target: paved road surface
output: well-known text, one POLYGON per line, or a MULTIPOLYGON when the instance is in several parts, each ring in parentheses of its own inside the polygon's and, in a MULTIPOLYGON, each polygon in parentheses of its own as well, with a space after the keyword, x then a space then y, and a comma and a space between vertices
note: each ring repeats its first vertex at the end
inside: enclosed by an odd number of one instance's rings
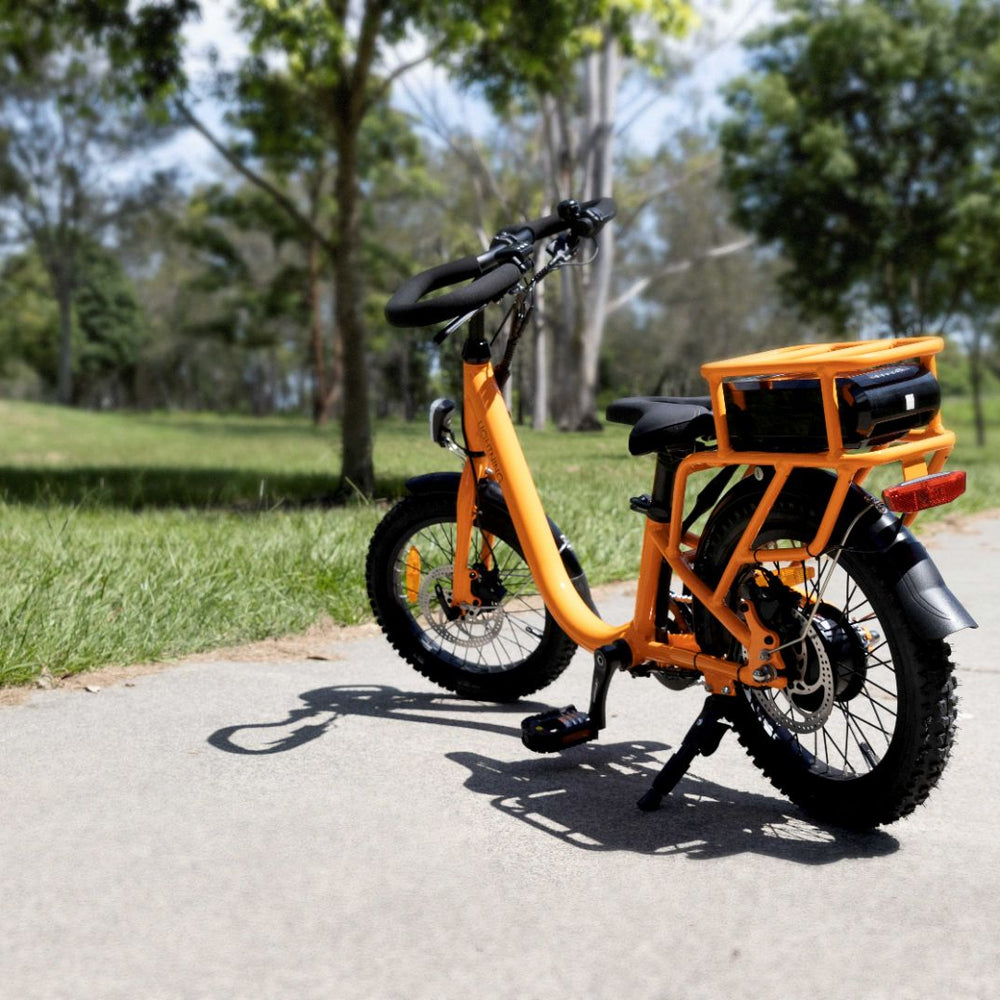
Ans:
MULTIPOLYGON (((519 720, 530 708, 464 703, 439 694, 374 636, 329 644, 307 657, 264 662, 193 662, 98 691, 39 691, 25 704, 0 710, 0 996, 3 1000, 189 998, 524 998, 571 996, 618 1000, 726 998, 994 998, 1000 996, 1000 867, 997 751, 1000 516, 986 516, 936 535, 930 543, 947 578, 984 627, 955 637, 962 701, 960 742, 942 785, 918 814, 881 832, 861 836, 815 826, 775 793, 732 740, 697 766, 660 813, 642 815, 633 804, 698 710, 699 692, 668 693, 651 681, 616 678, 605 739, 561 757, 530 756, 517 740, 519 720)), ((543 696, 547 704, 585 701, 591 666, 581 655, 543 696)), ((603 601, 626 616, 623 594, 603 601)))

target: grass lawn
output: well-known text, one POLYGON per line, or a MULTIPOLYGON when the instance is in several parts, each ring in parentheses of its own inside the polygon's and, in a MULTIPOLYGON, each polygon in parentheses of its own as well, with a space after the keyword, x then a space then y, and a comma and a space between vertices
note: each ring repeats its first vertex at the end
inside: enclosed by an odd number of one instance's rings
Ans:
MULTIPOLYGON (((45 669, 57 677, 102 665, 157 659, 303 629, 324 616, 345 624, 368 618, 362 574, 367 540, 389 500, 330 509, 321 502, 334 492, 338 455, 336 427, 317 429, 304 421, 183 414, 99 414, 0 401, 0 552, 4 568, 0 609, 0 685, 26 683, 45 669)), ((600 435, 523 432, 523 443, 548 512, 570 536, 592 583, 625 578, 636 571, 642 520, 628 510, 628 496, 649 490, 654 460, 630 458, 626 448, 627 428, 611 425, 600 435)), ((407 475, 460 467, 453 458, 430 443, 424 422, 380 424, 375 448, 380 495, 397 496, 407 475)), ((945 407, 946 420, 959 432, 961 443, 951 465, 970 470, 970 493, 936 516, 1000 506, 1000 464, 992 449, 972 446, 970 405, 961 399, 945 407)), ((992 437, 1000 436, 1000 398, 989 400, 992 437)))

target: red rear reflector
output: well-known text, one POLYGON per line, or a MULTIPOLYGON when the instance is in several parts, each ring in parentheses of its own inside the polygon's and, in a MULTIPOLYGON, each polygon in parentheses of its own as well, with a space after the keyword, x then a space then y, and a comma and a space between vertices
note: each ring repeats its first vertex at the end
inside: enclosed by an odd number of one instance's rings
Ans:
POLYGON ((920 477, 886 489, 881 496, 890 510, 901 513, 911 513, 951 502, 964 493, 966 486, 966 472, 962 470, 920 477))

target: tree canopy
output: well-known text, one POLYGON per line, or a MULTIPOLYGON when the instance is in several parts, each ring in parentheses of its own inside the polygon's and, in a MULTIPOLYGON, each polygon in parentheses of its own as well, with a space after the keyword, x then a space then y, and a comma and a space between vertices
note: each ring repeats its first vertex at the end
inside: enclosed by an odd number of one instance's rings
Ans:
POLYGON ((758 33, 748 42, 752 71, 729 86, 727 100, 733 114, 721 128, 725 182, 735 197, 735 220, 768 242, 777 244, 793 265, 783 283, 808 313, 831 315, 842 321, 888 323, 895 333, 919 332, 983 305, 983 296, 1000 297, 996 282, 983 283, 1000 259, 1000 229, 995 225, 1000 188, 1000 5, 984 0, 778 0, 779 22, 758 33))

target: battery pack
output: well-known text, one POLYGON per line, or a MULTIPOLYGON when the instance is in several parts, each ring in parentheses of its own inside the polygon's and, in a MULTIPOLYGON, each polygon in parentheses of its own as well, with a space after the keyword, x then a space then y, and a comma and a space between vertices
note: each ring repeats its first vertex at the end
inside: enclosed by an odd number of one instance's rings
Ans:
MULTIPOLYGON (((815 378, 774 374, 763 376, 738 377, 722 382, 731 447, 741 451, 788 452, 826 452, 828 445, 820 380, 815 378)), ((934 375, 918 363, 904 363, 880 367, 835 379, 839 418, 844 448, 855 449, 883 444, 896 440, 911 430, 926 426, 940 409, 940 387, 934 375)))

